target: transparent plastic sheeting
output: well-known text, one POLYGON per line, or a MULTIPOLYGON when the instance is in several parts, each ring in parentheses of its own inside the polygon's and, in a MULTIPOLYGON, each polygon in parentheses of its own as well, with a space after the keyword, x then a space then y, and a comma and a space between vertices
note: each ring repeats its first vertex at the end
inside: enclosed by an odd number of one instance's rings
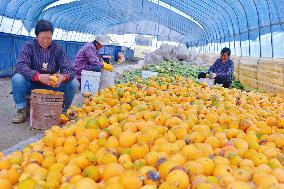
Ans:
MULTIPOLYGON (((116 26, 131 23, 132 27, 131 32, 143 34, 151 34, 162 38, 173 35, 175 37, 168 37, 172 40, 181 41, 192 47, 197 47, 198 51, 209 53, 218 53, 222 47, 227 46, 231 48, 234 54, 242 56, 284 57, 283 33, 284 15, 284 0, 171 0, 110 0, 106 1, 96 0, 62 0, 58 1, 52 0, 0 0, 0 15, 14 20, 9 32, 30 33, 37 20, 42 18, 50 20, 56 28, 60 29, 61 34, 57 36, 63 38, 71 35, 73 39, 79 39, 88 40, 85 34, 92 35, 101 34, 116 26), (148 27, 143 27, 138 32, 135 23, 143 20, 156 23, 157 27, 150 32, 148 27), (169 29, 166 35, 160 35, 159 26, 163 26, 169 29), (20 19, 23 25, 19 28, 13 28, 20 19), (183 36, 183 40, 174 33, 178 33, 183 36)), ((118 27, 111 33, 127 33, 127 30, 118 27)), ((0 17, 0 28, 3 33, 2 23, 4 19, 0 17)))
POLYGON ((158 24, 157 23, 145 20, 140 20, 142 21, 131 22, 125 23, 127 24, 122 24, 116 25, 104 31, 104 34, 117 34, 121 35, 128 34, 137 34, 148 35, 157 37, 160 41, 175 41, 181 43, 186 43, 186 37, 183 35, 162 25, 158 24))

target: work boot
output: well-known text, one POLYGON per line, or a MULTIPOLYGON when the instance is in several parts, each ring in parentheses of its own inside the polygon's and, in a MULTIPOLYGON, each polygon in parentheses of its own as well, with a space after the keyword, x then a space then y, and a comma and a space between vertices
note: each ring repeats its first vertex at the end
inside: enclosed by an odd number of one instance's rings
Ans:
POLYGON ((17 112, 17 114, 12 120, 13 123, 21 123, 25 121, 27 116, 27 112, 26 108, 22 108, 24 109, 19 109, 17 112))

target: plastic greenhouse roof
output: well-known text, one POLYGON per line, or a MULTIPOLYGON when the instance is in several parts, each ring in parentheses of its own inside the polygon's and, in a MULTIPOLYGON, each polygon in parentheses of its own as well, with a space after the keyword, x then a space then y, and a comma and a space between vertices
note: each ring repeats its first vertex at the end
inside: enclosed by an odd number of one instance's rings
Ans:
MULTIPOLYGON (((56 28, 60 28, 69 31, 74 31, 96 35, 110 31, 114 33, 132 32, 137 33, 135 26, 136 22, 146 21, 153 23, 157 23, 157 27, 162 26, 169 28, 168 35, 171 35, 180 37, 177 33, 183 36, 191 44, 202 45, 214 42, 225 41, 231 38, 238 38, 242 40, 250 39, 253 40, 257 38, 262 34, 273 32, 273 26, 279 26, 283 32, 284 14, 284 0, 162 0, 104 0, 82 0, 72 1, 68 0, 64 3, 56 6, 51 6, 53 3, 60 2, 55 0, 0 0, 0 15, 21 20, 28 31, 34 28, 36 21, 42 18, 50 20, 56 28), (115 25, 128 24, 128 28, 135 28, 126 30, 115 25), (189 19, 186 15, 190 16, 193 19, 189 19)), ((159 36, 159 30, 151 31, 146 27, 141 27, 138 33, 145 34, 151 33, 159 36)))

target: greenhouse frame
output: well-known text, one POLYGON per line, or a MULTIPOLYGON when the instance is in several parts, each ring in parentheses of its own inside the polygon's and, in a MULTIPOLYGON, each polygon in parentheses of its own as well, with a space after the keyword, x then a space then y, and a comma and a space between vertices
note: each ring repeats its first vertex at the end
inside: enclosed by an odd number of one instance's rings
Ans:
POLYGON ((2 0, 0 3, 1 7, 0 12, 1 17, 0 24, 0 31, 17 34, 29 34, 38 19, 47 19, 51 21, 55 27, 64 31, 55 33, 55 37, 62 40, 67 34, 72 41, 87 41, 87 35, 96 35, 104 33, 108 29, 116 25, 144 20, 156 23, 157 27, 151 31, 147 31, 147 23, 138 31, 135 27, 130 31, 122 31, 126 28, 118 28, 111 32, 118 33, 131 33, 150 34, 159 37, 159 25, 165 26, 170 29, 166 35, 171 39, 184 43, 188 43, 190 47, 199 47, 201 52, 212 53, 218 53, 224 45, 232 49, 233 54, 240 56, 267 57, 283 57, 284 52, 283 45, 283 1, 279 0, 231 0, 227 1, 219 0, 200 1, 186 0, 181 1, 175 0, 140 0, 118 1, 94 1, 90 0, 76 1, 54 1, 50 0, 42 1, 14 0, 2 0), (171 35, 171 30, 183 35, 183 39, 177 38, 171 35), (12 23, 8 21, 12 18, 12 23))
POLYGON ((0 0, 0 189, 284 189, 284 0, 0 0))

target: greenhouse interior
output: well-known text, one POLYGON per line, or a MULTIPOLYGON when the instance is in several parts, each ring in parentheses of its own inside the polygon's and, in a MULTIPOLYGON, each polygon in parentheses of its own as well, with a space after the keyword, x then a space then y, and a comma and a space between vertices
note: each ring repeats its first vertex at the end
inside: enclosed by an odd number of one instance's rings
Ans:
POLYGON ((0 189, 284 189, 284 0, 279 0, 84 0, 0 0, 0 189))

